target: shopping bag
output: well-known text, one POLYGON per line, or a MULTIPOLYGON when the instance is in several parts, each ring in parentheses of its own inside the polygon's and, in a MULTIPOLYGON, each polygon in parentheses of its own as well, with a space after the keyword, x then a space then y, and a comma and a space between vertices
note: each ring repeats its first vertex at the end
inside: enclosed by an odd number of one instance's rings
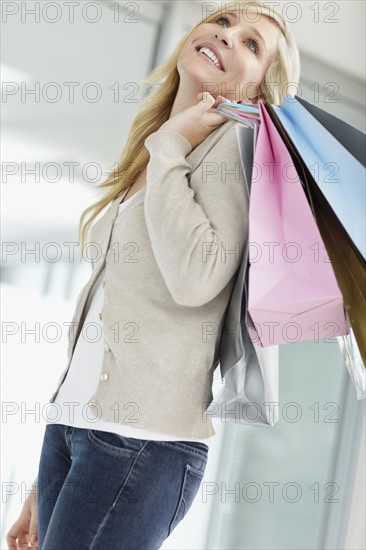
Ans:
MULTIPOLYGON (((343 302, 358 348, 364 367, 366 367, 366 264, 364 259, 334 212, 315 181, 312 174, 303 160, 299 152, 282 126, 276 112, 269 103, 265 102, 266 109, 288 150, 304 185, 304 189, 328 254, 340 289, 343 297, 343 302)), ((364 160, 359 151, 358 156, 360 161, 364 160)), ((362 141, 359 135, 357 140, 362 141)))
MULTIPOLYGON (((311 113, 295 98, 287 94, 280 107, 272 105, 276 115, 301 156, 303 161, 311 172, 322 193, 354 243, 364 259, 366 259, 366 234, 365 215, 366 187, 364 167, 311 113)), ((343 133, 341 127, 339 134, 343 133)))
POLYGON ((265 346, 333 337, 350 333, 343 305, 343 300, 331 264, 327 260, 325 247, 314 219, 301 183, 288 151, 265 108, 264 103, 260 101, 261 122, 255 147, 254 162, 261 175, 255 181, 252 177, 249 212, 249 250, 248 309, 253 325, 247 327, 253 342, 265 346))
POLYGON ((366 134, 355 128, 344 121, 300 97, 295 95, 294 97, 334 138, 354 156, 357 161, 361 163, 364 168, 366 165, 366 134))
POLYGON ((230 102, 222 102, 213 110, 228 118, 231 118, 245 125, 255 129, 260 123, 259 109, 255 105, 247 104, 241 104, 230 102))
POLYGON ((348 372, 356 391, 357 399, 361 400, 366 398, 366 372, 354 334, 352 328, 349 335, 339 336, 337 338, 340 349, 348 372))
MULTIPOLYGON (((264 348, 252 342, 247 330, 247 291, 248 265, 248 246, 246 246, 242 261, 228 306, 224 316, 223 328, 220 343, 220 369, 223 385, 219 392, 206 410, 206 415, 216 418, 259 427, 272 426, 279 420, 279 347, 275 345, 264 348)), ((238 144, 241 154, 241 162, 247 184, 250 183, 253 166, 255 131, 251 128, 238 125, 236 128, 238 144)), ((250 189, 248 184, 248 194, 250 189)))

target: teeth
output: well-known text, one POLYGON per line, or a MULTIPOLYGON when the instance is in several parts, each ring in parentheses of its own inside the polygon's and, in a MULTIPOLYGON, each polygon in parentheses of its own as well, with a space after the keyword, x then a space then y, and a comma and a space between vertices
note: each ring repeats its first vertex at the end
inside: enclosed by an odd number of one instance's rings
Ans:
POLYGON ((203 52, 205 54, 214 62, 217 67, 221 69, 221 66, 219 61, 215 54, 208 48, 207 47, 203 47, 199 49, 199 52, 203 52))

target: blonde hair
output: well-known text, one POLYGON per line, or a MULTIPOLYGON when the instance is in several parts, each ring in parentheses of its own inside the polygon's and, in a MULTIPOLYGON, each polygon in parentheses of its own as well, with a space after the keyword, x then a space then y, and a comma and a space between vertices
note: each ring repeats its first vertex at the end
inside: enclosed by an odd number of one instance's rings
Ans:
POLYGON ((272 8, 258 1, 240 1, 228 2, 197 23, 179 42, 171 55, 140 82, 143 88, 148 88, 156 84, 156 89, 147 96, 142 103, 141 108, 131 124, 123 150, 118 163, 118 167, 109 174, 105 182, 96 187, 101 188, 107 188, 105 195, 99 200, 84 210, 81 216, 79 226, 79 241, 81 248, 85 245, 88 230, 95 219, 101 211, 123 191, 132 185, 147 166, 149 159, 149 154, 144 144, 146 138, 152 133, 158 131, 162 124, 168 120, 179 86, 180 78, 177 68, 178 57, 186 41, 194 30, 203 23, 213 22, 219 15, 225 12, 235 13, 245 11, 247 13, 264 14, 281 29, 277 57, 270 65, 258 90, 261 97, 267 99, 270 103, 280 105, 290 86, 299 84, 300 70, 299 52, 292 33, 283 17, 272 8), (89 219, 84 223, 84 218, 91 212, 89 219))

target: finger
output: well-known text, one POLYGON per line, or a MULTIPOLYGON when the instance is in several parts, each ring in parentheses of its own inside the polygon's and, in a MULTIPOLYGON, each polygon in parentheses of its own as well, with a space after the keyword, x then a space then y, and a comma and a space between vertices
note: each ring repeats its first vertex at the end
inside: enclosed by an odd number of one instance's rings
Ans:
POLYGON ((22 531, 19 535, 17 539, 17 549, 20 550, 25 550, 29 549, 28 542, 28 533, 22 531))
POLYGON ((199 94, 198 95, 201 101, 209 103, 211 102, 215 102, 215 98, 213 95, 206 91, 199 94))
POLYGON ((18 550, 18 546, 17 541, 18 537, 22 535, 22 533, 23 533, 19 525, 17 520, 12 526, 6 535, 6 542, 8 546, 8 550, 18 550))
POLYGON ((8 550, 18 550, 17 547, 16 539, 8 534, 6 536, 6 541, 8 548, 8 550))
POLYGON ((215 102, 215 98, 208 92, 204 92, 204 93, 197 94, 202 97, 201 98, 200 102, 197 104, 196 109, 197 107, 202 114, 212 108, 215 102))
POLYGON ((29 542, 31 543, 31 547, 34 548, 38 545, 38 539, 37 541, 38 536, 37 529, 37 518, 35 514, 33 514, 32 517, 29 529, 29 542))
POLYGON ((203 92, 201 92, 197 94, 197 98, 201 101, 202 99, 209 98, 207 97, 213 98, 213 96, 207 91, 203 92))
POLYGON ((28 541, 28 536, 26 533, 22 533, 20 537, 19 537, 17 541, 18 547, 17 545, 18 550, 29 550, 28 541))
POLYGON ((221 95, 218 95, 216 99, 215 104, 214 103, 213 108, 217 108, 221 103, 225 103, 226 102, 231 103, 233 102, 229 99, 221 95))
POLYGON ((232 102, 232 101, 224 96, 220 95, 217 97, 219 97, 221 102, 232 102))

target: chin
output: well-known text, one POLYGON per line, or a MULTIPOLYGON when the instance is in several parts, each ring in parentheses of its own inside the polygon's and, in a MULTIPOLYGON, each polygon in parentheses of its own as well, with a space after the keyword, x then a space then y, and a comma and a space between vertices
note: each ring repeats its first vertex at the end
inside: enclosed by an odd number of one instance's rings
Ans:
POLYGON ((214 78, 211 72, 204 70, 201 63, 196 63, 192 60, 187 59, 187 63, 182 63, 178 69, 181 79, 184 78, 189 79, 195 87, 199 87, 201 91, 203 86, 205 82, 209 86, 214 89, 214 93, 219 93, 219 84, 223 81, 220 79, 214 78), (217 86, 217 90, 213 88, 217 86))

